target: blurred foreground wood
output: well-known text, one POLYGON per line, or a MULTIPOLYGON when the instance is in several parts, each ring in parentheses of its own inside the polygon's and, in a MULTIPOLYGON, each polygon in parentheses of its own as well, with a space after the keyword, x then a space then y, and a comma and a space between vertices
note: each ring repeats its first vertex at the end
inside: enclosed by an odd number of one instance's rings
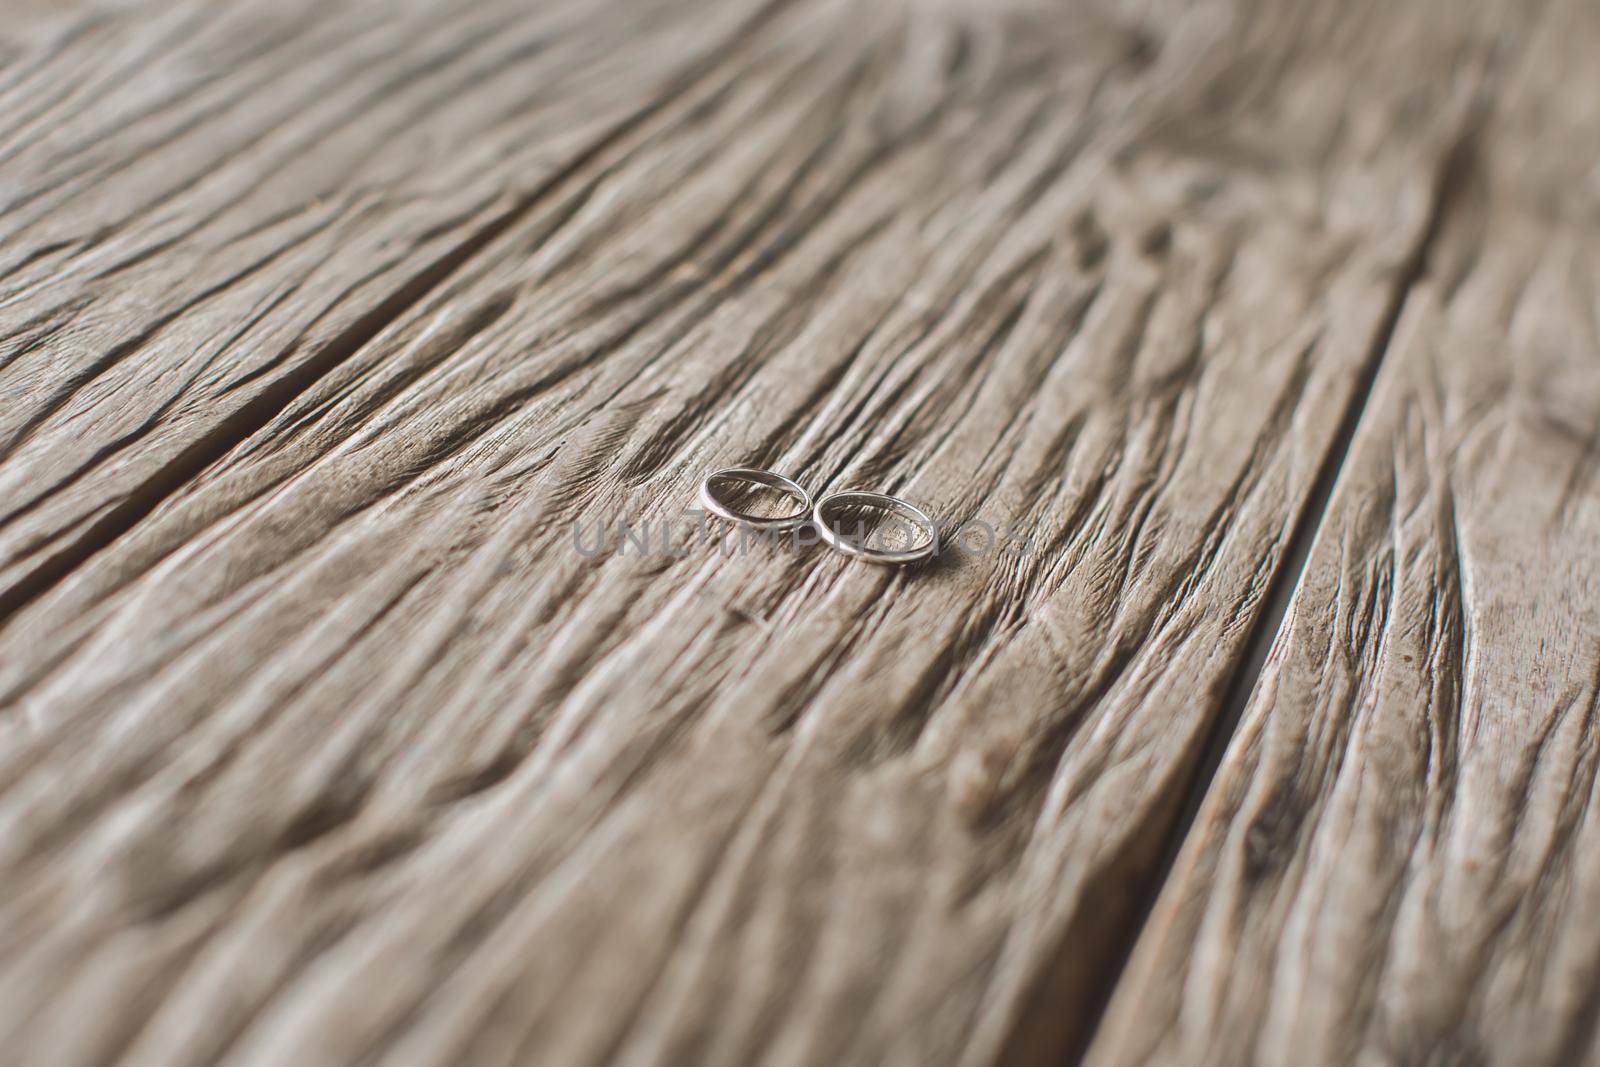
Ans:
POLYGON ((26 1065, 772 1063, 1600 1063, 1600 863, 1594 838, 1600 741, 1600 331, 1595 327, 1600 20, 1583 0, 1544 5, 1158 1, 1064 8, 1041 3, 676 0, 431 5, 251 2, 20 9, 0 37, 0 1049, 26 1065), (927 568, 878 570, 815 547, 593 547, 599 523, 682 527, 703 473, 732 463, 772 466, 816 490, 865 485, 1028 540, 994 546, 978 529, 927 568))

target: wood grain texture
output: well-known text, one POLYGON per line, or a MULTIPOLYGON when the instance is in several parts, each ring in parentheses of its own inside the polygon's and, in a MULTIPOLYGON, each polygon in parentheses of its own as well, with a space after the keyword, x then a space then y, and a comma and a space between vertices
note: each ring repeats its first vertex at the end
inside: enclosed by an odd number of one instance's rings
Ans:
POLYGON ((1588 52, 1600 26, 1592 3, 1560 3, 1545 9, 1458 164, 1439 239, 1407 304, 1376 395, 1253 703, 1110 1010, 1092 1064, 1397 1063, 1567 1065, 1600 1061, 1600 825, 1596 824, 1600 713, 1600 340, 1595 313, 1600 197, 1592 169, 1600 136, 1600 83, 1588 52))
POLYGON ((453 269, 575 162, 717 65, 716 52, 760 10, 754 3, 348 4, 189 3, 76 9, 59 20, 24 19, 0 85, 0 415, 0 614, 9 612, 121 532, 189 476, 262 423, 453 269))
MULTIPOLYGON (((1068 15, 1033 3, 814 3, 442 12, 420 5, 396 22, 328 5, 286 26, 252 6, 184 9, 109 46, 189 54, 180 25, 250 49, 274 86, 295 62, 319 136, 277 138, 267 120, 226 153, 193 146, 193 178, 168 182, 194 93, 178 93, 166 136, 125 121, 77 179, 72 136, 12 163, 22 185, 122 206, 149 190, 116 232, 142 235, 68 271, 44 237, 13 246, 12 320, 48 337, 82 339, 83 360, 51 363, 26 339, 0 374, 26 405, 0 474, 36 489, 7 525, 14 613, 0 635, 0 1045, 41 1063, 975 1063, 1056 1061, 1081 1045, 1126 948, 1296 525, 1361 401, 1433 234, 1443 185, 1492 66, 1496 9, 1262 3, 1136 4, 1068 15), (569 528, 578 517, 659 521, 682 515, 703 472, 734 461, 771 465, 818 489, 856 483, 905 493, 947 519, 1026 524, 1032 551, 957 554, 917 573, 874 570, 822 551, 583 556, 569 528), (379 43, 266 49, 271 32, 335 32, 345 15, 379 43), (285 185, 260 205, 230 187, 280 163, 285 185), (317 189, 337 218, 278 216, 317 189), (213 232, 255 245, 221 262, 213 232)), ((245 107, 264 93, 228 65, 222 78, 245 107)), ((74 213, 52 200, 33 225, 64 226, 74 213)), ((51 123, 104 121, 84 100, 51 123)))

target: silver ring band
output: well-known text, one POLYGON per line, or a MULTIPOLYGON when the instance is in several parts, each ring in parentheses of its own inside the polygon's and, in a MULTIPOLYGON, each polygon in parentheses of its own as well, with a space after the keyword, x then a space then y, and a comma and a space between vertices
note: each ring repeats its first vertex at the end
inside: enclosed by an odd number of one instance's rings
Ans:
POLYGON ((879 493, 860 490, 849 490, 828 495, 817 502, 812 513, 812 520, 821 538, 837 551, 869 562, 885 564, 910 564, 930 558, 938 551, 938 531, 934 520, 919 508, 899 498, 879 493), (875 506, 908 518, 928 533, 928 542, 906 550, 888 550, 868 547, 858 539, 852 539, 836 530, 829 520, 828 513, 842 505, 850 504, 875 506))
POLYGON ((809 494, 793 480, 762 469, 739 467, 730 467, 713 472, 703 479, 699 494, 701 502, 709 512, 734 523, 757 529, 789 529, 805 523, 809 519, 811 500, 809 494), (774 488, 799 502, 800 510, 794 514, 775 517, 756 515, 738 510, 717 496, 713 483, 741 481, 774 488))

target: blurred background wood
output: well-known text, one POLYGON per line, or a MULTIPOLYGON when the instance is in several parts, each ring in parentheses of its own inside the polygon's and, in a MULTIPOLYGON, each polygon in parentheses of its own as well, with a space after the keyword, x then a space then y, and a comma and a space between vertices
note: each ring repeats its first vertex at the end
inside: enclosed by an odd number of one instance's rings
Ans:
POLYGON ((0 34, 0 979, 0 1046, 26 1064, 886 1063, 1359 1061, 1568 1063, 1595 1056, 1598 928, 1587 913, 1597 737, 1595 197, 1595 17, 1581 4, 1134 2, 1066 10, 1028 0, 367 4, 322 2, 35 8, 0 34), (815 489, 861 484, 1031 537, 1026 548, 969 541, 918 571, 877 570, 814 547, 580 552, 573 524, 681 520, 705 471, 737 462, 771 466, 815 489))

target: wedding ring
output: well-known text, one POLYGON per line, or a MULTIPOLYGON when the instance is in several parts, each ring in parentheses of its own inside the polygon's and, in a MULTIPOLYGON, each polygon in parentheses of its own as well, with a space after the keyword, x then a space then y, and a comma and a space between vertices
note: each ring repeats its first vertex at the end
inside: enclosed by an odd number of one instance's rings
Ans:
POLYGON ((811 501, 809 494, 794 481, 769 471, 754 468, 732 467, 713 472, 702 481, 699 494, 701 502, 709 512, 729 521, 756 529, 785 530, 804 524, 809 517, 811 501), (741 482, 755 484, 776 489, 799 502, 800 510, 792 514, 773 517, 753 514, 739 510, 717 495, 717 487, 741 482))
POLYGON ((835 549, 847 555, 880 564, 910 564, 930 558, 938 551, 938 531, 934 520, 919 508, 899 498, 880 493, 858 490, 850 490, 831 494, 818 501, 812 513, 812 520, 822 539, 835 549), (908 519, 928 535, 926 542, 904 550, 889 550, 867 546, 861 536, 851 537, 836 529, 831 518, 842 508, 854 505, 875 507, 908 519))

